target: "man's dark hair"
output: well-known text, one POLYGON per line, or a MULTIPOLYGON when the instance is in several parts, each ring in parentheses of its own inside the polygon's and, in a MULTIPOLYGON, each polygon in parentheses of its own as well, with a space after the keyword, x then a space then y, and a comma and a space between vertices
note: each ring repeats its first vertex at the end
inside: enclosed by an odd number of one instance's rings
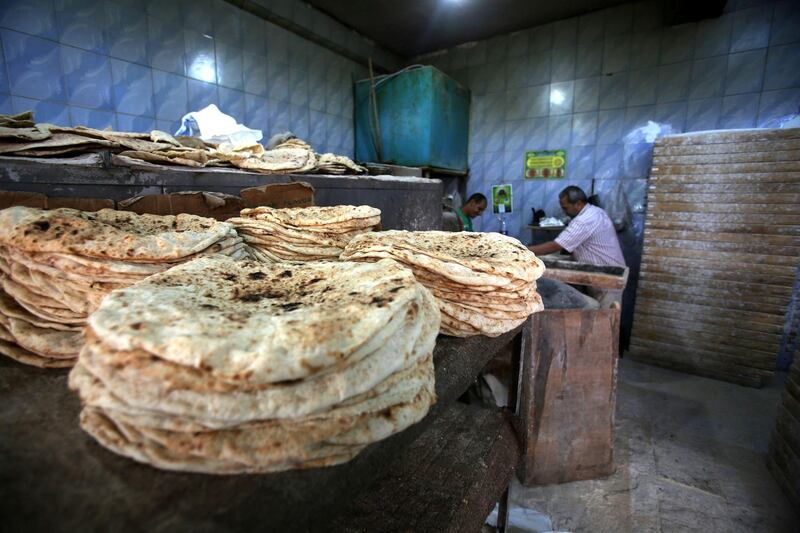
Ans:
POLYGON ((487 202, 487 198, 484 194, 480 193, 473 193, 468 199, 466 203, 473 202, 479 203, 483 202, 487 202))
POLYGON ((587 197, 584 191, 580 188, 576 186, 568 186, 559 193, 559 198, 567 197, 570 204, 573 204, 579 201, 587 202, 587 197))

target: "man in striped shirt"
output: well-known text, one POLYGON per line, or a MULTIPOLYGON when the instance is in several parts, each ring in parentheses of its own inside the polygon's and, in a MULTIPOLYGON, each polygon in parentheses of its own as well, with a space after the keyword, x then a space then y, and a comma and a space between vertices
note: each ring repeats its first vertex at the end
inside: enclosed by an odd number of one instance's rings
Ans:
MULTIPOLYGON (((575 186, 567 186, 559 195, 559 201, 562 209, 572 220, 566 228, 555 240, 528 247, 537 255, 544 255, 557 252, 564 249, 573 254, 576 261, 603 266, 626 266, 613 223, 605 212, 601 208, 588 204, 586 195, 583 190, 575 186)), ((589 291, 597 294, 590 294, 596 297, 604 307, 612 301, 619 300, 620 294, 605 294, 612 291, 589 291)))

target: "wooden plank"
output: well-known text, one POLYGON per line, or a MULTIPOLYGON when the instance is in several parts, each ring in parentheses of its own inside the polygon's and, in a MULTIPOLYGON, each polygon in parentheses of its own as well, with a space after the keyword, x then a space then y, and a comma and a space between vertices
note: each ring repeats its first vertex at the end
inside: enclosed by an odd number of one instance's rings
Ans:
POLYGON ((645 219, 663 219, 667 218, 694 223, 714 223, 721 224, 725 223, 736 224, 768 224, 797 226, 800 225, 800 215, 785 214, 769 215, 752 213, 732 212, 725 213, 693 212, 668 212, 656 213, 652 211, 648 211, 645 219))
POLYGON ((639 285, 638 294, 644 297, 659 300, 668 306, 677 303, 689 303, 706 307, 709 312, 718 312, 715 310, 726 310, 731 309, 743 311, 759 310, 760 314, 772 315, 775 322, 782 321, 786 311, 786 305, 755 302, 748 300, 741 300, 723 297, 712 297, 707 294, 708 291, 694 291, 690 294, 683 292, 678 292, 671 289, 667 290, 658 288, 653 288, 645 282, 639 285))
POLYGON ((474 382, 475 378, 492 358, 511 343, 531 318, 530 316, 526 322, 511 331, 496 338, 477 336, 463 339, 441 335, 437 338, 437 342, 434 354, 434 361, 436 372, 436 393, 439 404, 457 400, 474 382), (477 352, 482 355, 476 357, 477 352))
POLYGON ((758 271, 740 267, 739 272, 734 268, 724 269, 724 266, 707 261, 703 261, 695 259, 662 261, 653 260, 653 258, 648 258, 641 263, 641 272, 652 274, 687 278, 700 281, 709 280, 727 281, 763 285, 773 285, 783 287, 792 282, 791 277, 785 274, 781 275, 762 270, 758 271))
POLYGON ((702 242, 718 242, 752 244, 762 243, 777 246, 783 246, 800 247, 800 237, 764 235, 755 234, 745 235, 734 233, 719 232, 662 230, 647 228, 645 230, 645 237, 649 237, 657 239, 680 240, 686 240, 702 242))
POLYGON ((654 153, 653 162, 653 166, 676 165, 712 165, 742 163, 771 162, 794 162, 800 160, 800 150, 785 150, 781 151, 775 150, 776 151, 753 152, 736 152, 718 153, 669 155, 657 154, 654 153))
POLYGON ((717 369, 723 370, 731 374, 739 374, 744 376, 761 377, 770 377, 773 370, 754 366, 748 363, 742 364, 726 354, 695 347, 676 346, 669 343, 654 340, 632 337, 631 343, 642 351, 652 355, 656 354, 660 357, 664 357, 675 362, 685 362, 691 364, 701 364, 706 361, 713 363, 717 369))
POLYGON ((670 146, 703 145, 721 143, 771 141, 788 140, 800 138, 800 128, 789 128, 785 129, 764 129, 742 130, 729 130, 691 133, 660 137, 656 142, 656 146, 670 146))
MULTIPOLYGON (((439 336, 434 352, 438 401, 426 418, 401 433, 368 447, 350 462, 336 467, 247 476, 217 476, 161 471, 109 452, 89 438, 77 424, 80 403, 76 395, 67 388, 67 371, 36 369, 0 357, 0 470, 3 480, 0 484, 0 513, 3 531, 146 531, 167 529, 201 531, 320 531, 381 474, 381 470, 421 435, 441 412, 473 382, 478 372, 468 377, 466 369, 483 368, 499 347, 508 345, 520 329, 498 338, 475 337, 471 340, 439 336), (41 512, 41 502, 47 502, 48 512, 41 512)), ((509 460, 506 467, 512 469, 517 461, 509 460)))
POLYGON ((671 165, 667 164, 663 165, 654 165, 651 169, 651 173, 659 176, 693 174, 742 174, 776 172, 796 172, 800 171, 800 161, 793 161, 789 162, 764 162, 742 163, 718 164, 710 164, 706 165, 700 164, 671 165))
MULTIPOLYGON (((656 212, 687 213, 695 212, 710 213, 728 213, 735 207, 727 204, 698 204, 690 202, 664 201, 663 202, 651 201, 648 207, 656 212)), ((792 215, 797 213, 797 206, 790 204, 779 204, 749 203, 746 208, 748 213, 758 214, 792 215)))
POLYGON ((541 257, 546 268, 544 277, 572 284, 591 286, 606 289, 624 289, 627 284, 629 273, 628 267, 602 266, 559 259, 555 254, 541 257))
POLYGON ((684 319, 712 324, 740 324, 743 330, 771 332, 783 332, 783 323, 775 316, 753 310, 745 311, 727 308, 723 309, 715 308, 684 302, 675 302, 648 297, 644 295, 637 295, 637 309, 660 316, 684 317, 684 319))
POLYGON ((698 231, 708 233, 736 233, 770 235, 800 236, 800 224, 794 225, 779 225, 764 223, 729 223, 709 221, 701 222, 693 222, 677 219, 672 216, 662 213, 658 214, 652 213, 646 216, 646 227, 650 229, 662 229, 692 231, 698 231))
POLYGON ((643 267, 650 271, 657 271, 681 273, 687 270, 711 276, 719 274, 721 279, 745 279, 755 281, 760 279, 773 280, 777 283, 787 282, 791 285, 794 281, 796 269, 790 266, 769 265, 754 263, 742 268, 742 262, 720 260, 716 262, 712 259, 691 257, 687 258, 662 256, 656 257, 645 255, 642 262, 643 267))
MULTIPOLYGON (((790 407, 787 403, 785 396, 783 401, 778 407, 778 413, 776 421, 776 427, 782 435, 786 443, 794 450, 800 453, 800 419, 797 418, 800 414, 795 415, 790 407)), ((790 397, 788 401, 794 401, 790 397)), ((793 406, 795 409, 800 407, 793 406)))
POLYGON ((528 374, 523 373, 523 380, 533 380, 532 389, 522 396, 527 400, 521 407, 526 444, 521 479, 526 485, 558 483, 606 476, 613 472, 614 421, 619 324, 620 311, 613 309, 583 310, 560 309, 537 312, 532 349, 527 355, 528 374))
MULTIPOLYGON (((786 393, 793 397, 797 405, 800 405, 800 376, 796 376, 794 368, 800 368, 800 363, 795 362, 795 363, 789 373, 789 377, 786 383, 786 393)), ((800 420, 800 409, 796 413, 800 420)), ((800 362, 800 359, 796 360, 800 362)), ((796 373, 800 374, 800 372, 796 373)))
POLYGON ((363 488, 358 496, 329 524, 325 526, 325 531, 361 532, 384 531, 438 531, 445 532, 480 531, 485 519, 510 482, 520 457, 521 451, 511 423, 502 412, 453 402, 433 423, 430 428, 386 465, 378 479, 363 488))
MULTIPOLYGON (((786 296, 774 296, 763 294, 753 294, 746 290, 740 288, 736 291, 712 288, 705 285, 696 285, 690 290, 693 295, 707 298, 709 302, 714 301, 720 301, 724 302, 728 299, 733 299, 743 302, 749 303, 759 307, 773 307, 784 310, 780 312, 782 316, 789 304, 791 295, 786 296)), ((639 287, 652 292, 662 292, 666 294, 674 292, 689 292, 689 288, 676 287, 669 283, 658 282, 648 278, 640 280, 639 287)))
POLYGON ((654 145, 654 154, 659 156, 678 155, 719 154, 723 154, 749 152, 763 152, 793 150, 800 150, 800 139, 791 139, 787 140, 752 141, 740 142, 717 143, 686 145, 665 145, 658 142, 654 145))
POLYGON ((733 294, 744 291, 756 296, 765 295, 783 298, 788 302, 792 294, 792 288, 778 284, 774 285, 759 283, 752 283, 746 282, 741 279, 733 281, 724 281, 708 278, 701 278, 702 272, 697 272, 697 277, 694 276, 695 272, 687 271, 685 275, 666 275, 643 269, 640 273, 640 278, 667 286, 671 286, 678 290, 682 287, 688 290, 697 287, 704 287, 716 290, 728 291, 733 294))
POLYGON ((789 498, 797 507, 800 507, 800 458, 797 451, 794 450, 784 441, 782 432, 775 431, 771 440, 768 458, 768 467, 778 483, 789 498))
POLYGON ((794 479, 790 480, 783 470, 783 467, 778 463, 776 454, 779 452, 771 451, 767 458, 767 467, 779 486, 783 491, 787 497, 795 506, 800 508, 800 488, 797 488, 794 479))
POLYGON ((676 320, 685 324, 694 324, 698 327, 706 327, 710 328, 717 327, 728 330, 735 329, 745 335, 762 333, 779 339, 783 333, 783 326, 777 323, 767 324, 750 320, 740 320, 716 316, 715 314, 685 312, 683 306, 660 306, 653 302, 644 300, 640 308, 637 304, 637 320, 640 313, 643 317, 659 317, 667 326, 670 320, 676 320))
POLYGON ((781 336, 780 332, 770 332, 747 330, 742 328, 740 323, 712 323, 695 320, 682 320, 683 316, 679 313, 677 318, 652 313, 642 310, 636 317, 636 324, 651 326, 660 326, 664 329, 675 330, 687 334, 695 332, 699 332, 710 338, 714 338, 718 342, 724 344, 738 345, 740 341, 747 340, 771 348, 767 351, 776 353, 780 342, 781 336))
POLYGON ((655 172, 651 171, 649 184, 660 184, 664 183, 673 184, 725 184, 729 183, 738 184, 767 183, 800 183, 800 171, 778 171, 774 169, 763 170, 758 172, 725 173, 721 172, 709 173, 675 173, 667 174, 655 172))
POLYGON ((633 360, 650 364, 677 371, 691 373, 710 378, 723 380, 741 385, 758 388, 763 386, 766 377, 758 375, 749 369, 732 369, 726 365, 722 365, 714 361, 706 360, 702 358, 677 358, 671 354, 659 353, 655 355, 646 348, 631 345, 630 356, 633 360))
POLYGON ((757 255, 762 258, 781 256, 789 256, 793 258, 800 256, 800 247, 792 245, 786 246, 774 245, 758 243, 738 242, 708 241, 682 240, 678 238, 662 238, 652 237, 647 240, 648 246, 653 248, 670 249, 677 248, 687 250, 696 250, 708 253, 723 252, 739 253, 746 255, 757 255))
MULTIPOLYGON (((706 261, 713 265, 723 261, 728 261, 732 266, 737 265, 741 268, 756 268, 761 265, 784 267, 788 270, 796 269, 796 256, 786 255, 768 255, 760 253, 734 253, 722 251, 707 251, 676 247, 668 247, 654 248, 645 241, 644 254, 656 258, 666 257, 671 258, 697 259, 706 261)), ((702 262, 697 265, 701 266, 702 262)))
POLYGON ((599 273, 584 272, 557 268, 547 268, 544 273, 543 277, 571 284, 590 286, 605 289, 624 289, 627 283, 627 268, 625 276, 615 276, 599 273))
POLYGON ((758 181, 753 181, 742 183, 709 183, 705 182, 697 183, 688 183, 684 181, 671 183, 658 180, 654 180, 654 182, 648 186, 648 190, 664 193, 731 194, 744 194, 749 193, 754 194, 758 193, 775 194, 783 193, 794 194, 800 193, 800 183, 766 183, 758 181))
POLYGON ((698 193, 676 192, 664 192, 652 189, 648 197, 648 202, 673 203, 708 203, 742 205, 741 210, 748 211, 750 204, 795 204, 800 202, 800 194, 788 193, 698 193))
POLYGON ((800 246, 800 129, 707 132, 666 137, 656 142, 649 189, 644 244, 632 338, 640 357, 666 366, 752 385, 754 376, 768 377, 774 368, 782 340, 784 315, 791 299, 800 246))
POLYGON ((710 334, 700 331, 694 331, 676 328, 667 329, 655 323, 639 318, 635 323, 633 329, 633 336, 643 341, 647 340, 656 341, 682 348, 695 348, 717 353, 721 356, 727 356, 729 360, 738 362, 744 365, 750 365, 760 368, 775 369, 779 343, 764 343, 760 341, 755 341, 742 337, 727 337, 710 334))

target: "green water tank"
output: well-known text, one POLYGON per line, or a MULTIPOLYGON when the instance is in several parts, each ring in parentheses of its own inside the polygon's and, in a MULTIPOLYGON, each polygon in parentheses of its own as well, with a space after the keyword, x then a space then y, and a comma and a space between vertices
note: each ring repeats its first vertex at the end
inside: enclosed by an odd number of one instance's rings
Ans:
POLYGON ((356 81, 355 90, 355 111, 356 159, 362 162, 379 162, 418 167, 430 167, 459 172, 467 171, 469 112, 469 91, 454 80, 432 66, 410 69, 393 75, 379 76, 375 78, 378 123, 380 131, 380 140, 376 140, 376 129, 370 96, 371 80, 356 81), (377 148, 379 142, 381 147, 380 158, 377 148))

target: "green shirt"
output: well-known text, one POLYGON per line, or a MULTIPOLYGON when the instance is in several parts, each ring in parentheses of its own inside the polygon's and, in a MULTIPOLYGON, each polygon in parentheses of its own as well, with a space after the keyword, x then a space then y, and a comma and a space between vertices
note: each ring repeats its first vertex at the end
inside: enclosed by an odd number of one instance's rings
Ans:
POLYGON ((455 208, 455 212, 461 221, 462 222, 463 230, 471 232, 474 231, 471 218, 467 216, 462 212, 460 208, 455 208))

